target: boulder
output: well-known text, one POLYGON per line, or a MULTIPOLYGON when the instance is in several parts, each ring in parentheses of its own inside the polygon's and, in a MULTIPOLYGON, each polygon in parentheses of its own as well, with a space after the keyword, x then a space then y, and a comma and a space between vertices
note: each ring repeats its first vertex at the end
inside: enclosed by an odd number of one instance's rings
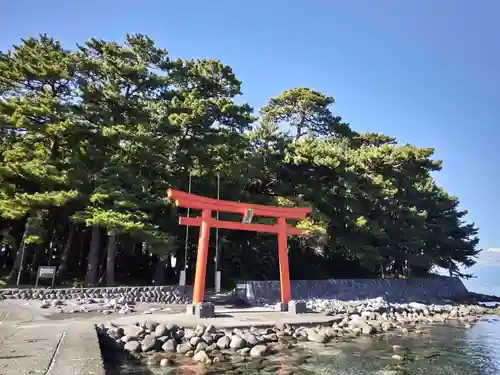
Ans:
POLYGON ((253 357, 261 357, 265 356, 268 352, 268 347, 265 345, 257 345, 253 347, 252 347, 250 351, 250 356, 253 357))
POLYGON ((200 362, 206 364, 210 364, 211 362, 211 361, 208 355, 205 351, 202 350, 194 354, 193 358, 192 356, 193 361, 198 362, 200 362))
POLYGON ((125 343, 124 348, 126 351, 133 352, 140 352, 141 350, 141 345, 138 341, 132 340, 125 343))
POLYGON ((322 332, 318 332, 312 329, 307 329, 306 331, 308 340, 312 342, 321 343, 326 343, 327 341, 327 336, 322 332))
POLYGON ((157 343, 157 338, 155 335, 151 334, 147 335, 146 335, 141 344, 142 350, 144 352, 150 351, 156 349, 157 343))
POLYGON ((229 336, 224 336, 217 340, 216 344, 219 349, 226 349, 230 347, 231 339, 229 336))
POLYGON ((162 350, 163 350, 166 352, 175 352, 177 347, 177 344, 175 340, 173 339, 168 339, 162 346, 162 350))
POLYGON ((140 334, 144 332, 144 328, 133 325, 130 325, 132 326, 127 326, 123 327, 123 332, 125 336, 127 336, 132 339, 137 339, 140 335, 140 334))
POLYGON ((246 346, 246 340, 243 338, 237 335, 233 335, 231 338, 230 344, 230 348, 235 349, 240 349, 246 346))

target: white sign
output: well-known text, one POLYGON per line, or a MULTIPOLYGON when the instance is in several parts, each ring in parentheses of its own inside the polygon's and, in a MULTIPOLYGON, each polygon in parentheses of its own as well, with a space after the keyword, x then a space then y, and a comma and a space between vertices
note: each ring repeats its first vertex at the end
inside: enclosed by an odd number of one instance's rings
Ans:
POLYGON ((38 277, 41 278, 51 278, 54 276, 56 269, 56 267, 46 266, 41 266, 40 268, 39 266, 38 277))
POLYGON ((254 213, 253 209, 249 208, 248 207, 245 211, 244 218, 243 216, 242 223, 250 224, 252 221, 254 213))
POLYGON ((54 266, 40 266, 38 269, 38 273, 37 275, 35 287, 38 288, 39 279, 52 279, 52 287, 54 287, 56 272, 56 267, 54 266))

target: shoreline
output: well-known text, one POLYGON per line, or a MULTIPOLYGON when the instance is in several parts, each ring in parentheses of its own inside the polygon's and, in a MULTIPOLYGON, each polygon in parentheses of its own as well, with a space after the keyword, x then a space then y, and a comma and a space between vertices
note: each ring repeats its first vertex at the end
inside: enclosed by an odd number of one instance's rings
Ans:
MULTIPOLYGON (((217 323, 196 324, 191 326, 169 323, 149 319, 142 323, 120 325, 111 323, 95 325, 103 353, 109 356, 123 356, 125 362, 133 366, 162 367, 172 367, 202 365, 208 368, 226 369, 238 363, 269 363, 280 356, 293 356, 308 351, 332 350, 337 345, 363 338, 378 339, 388 335, 405 336, 417 336, 424 335, 434 326, 447 325, 469 329, 483 316, 499 314, 500 310, 488 308, 480 305, 427 305, 419 303, 399 304, 391 304, 380 298, 372 300, 358 301, 351 303, 336 301, 323 301, 316 307, 316 311, 323 310, 320 314, 331 319, 328 324, 318 323, 313 327, 307 326, 305 315, 303 324, 270 324, 267 328, 248 325, 240 328, 217 327, 217 323)), ((394 347, 392 359, 397 362, 404 360, 404 355, 400 354, 401 348, 394 347)), ((308 306, 315 305, 310 300, 308 306)))

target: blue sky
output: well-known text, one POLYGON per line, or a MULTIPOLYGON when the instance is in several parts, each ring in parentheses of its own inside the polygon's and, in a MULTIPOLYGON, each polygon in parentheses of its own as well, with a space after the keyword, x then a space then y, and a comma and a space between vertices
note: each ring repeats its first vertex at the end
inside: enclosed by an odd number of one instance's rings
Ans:
MULTIPOLYGON (((480 227, 481 245, 484 249, 500 247, 495 235, 500 198, 496 191, 500 168, 500 158, 495 149, 500 133, 500 46, 497 39, 500 34, 500 2, 493 0, 472 1, 464 0, 349 0, 339 1, 331 0, 301 1, 297 0, 209 1, 100 0, 74 1, 51 0, 46 2, 22 1, 4 3, 0 15, 0 49, 5 50, 22 38, 45 32, 61 40, 67 48, 90 37, 123 40, 125 33, 146 33, 174 56, 219 59, 232 67, 243 83, 243 99, 258 109, 272 96, 292 87, 310 87, 336 97, 335 111, 359 131, 376 131, 396 136, 398 140, 436 149, 436 157, 444 160, 444 169, 436 178, 451 193, 459 196, 463 207, 469 210, 469 219, 480 227)), ((473 271, 480 276, 474 283, 490 283, 500 264, 500 252, 484 252, 473 271)))

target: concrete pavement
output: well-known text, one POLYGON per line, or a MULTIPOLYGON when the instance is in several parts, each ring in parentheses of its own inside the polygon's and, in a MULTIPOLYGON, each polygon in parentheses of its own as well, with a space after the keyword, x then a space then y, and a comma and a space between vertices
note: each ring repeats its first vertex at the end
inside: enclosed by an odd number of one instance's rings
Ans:
POLYGON ((85 322, 68 324, 68 321, 52 322, 37 314, 35 309, 19 306, 8 301, 0 301, 0 375, 29 374, 58 375, 104 375, 104 368, 95 330, 93 324, 85 322))
MULTIPOLYGON (((211 324, 218 328, 240 328, 253 326, 257 328, 271 327, 280 324, 285 324, 307 326, 326 325, 331 324, 336 320, 334 317, 319 313, 311 313, 296 315, 284 312, 278 312, 272 309, 255 307, 242 309, 233 309, 216 307, 214 318, 202 319, 183 313, 177 313, 171 314, 163 312, 154 313, 147 315, 108 316, 106 320, 121 326, 134 324, 137 322, 141 323, 146 321, 151 320, 166 324, 175 324, 186 327, 193 327, 197 325, 207 325, 211 324)), ((101 324, 104 320, 101 317, 101 324)))

